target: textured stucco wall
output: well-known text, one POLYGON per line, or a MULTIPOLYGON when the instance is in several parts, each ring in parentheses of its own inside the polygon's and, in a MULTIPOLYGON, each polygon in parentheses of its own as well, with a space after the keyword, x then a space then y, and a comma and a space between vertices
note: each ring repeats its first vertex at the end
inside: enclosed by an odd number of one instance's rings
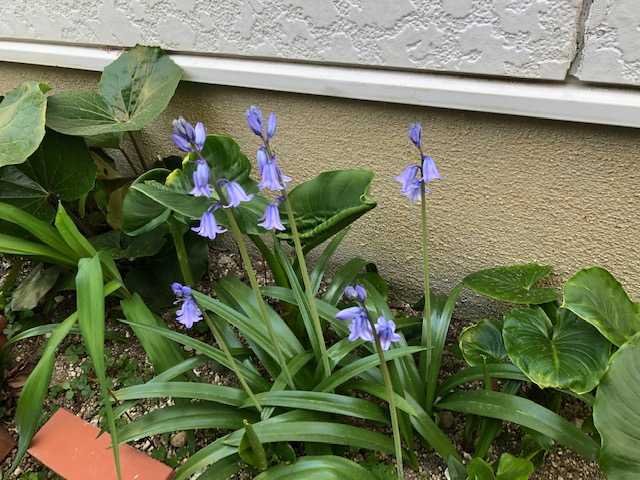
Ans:
POLYGON ((640 3, 636 0, 589 0, 588 11, 584 31, 584 44, 577 63, 576 76, 582 80, 598 82, 640 85, 640 3))
POLYGON ((273 57, 310 61, 371 65, 547 79, 564 79, 575 54, 578 23, 583 0, 220 0, 216 1, 194 0, 13 0, 0 3, 0 37, 125 46, 141 43, 161 46, 167 49, 231 55, 273 57))
MULTIPOLYGON (((419 222, 417 207, 408 205, 392 178, 416 156, 405 135, 407 124, 420 119, 425 125, 424 137, 428 150, 437 161, 445 180, 435 185, 429 200, 434 288, 440 291, 447 290, 467 273, 484 267, 517 262, 537 261, 551 264, 562 277, 582 267, 598 263, 612 269, 634 295, 640 295, 640 170, 638 166, 639 130, 478 113, 192 84, 184 82, 166 112, 144 135, 144 149, 150 153, 176 152, 169 141, 171 119, 179 114, 205 121, 209 131, 232 134, 250 156, 258 144, 244 124, 244 111, 251 102, 278 112, 280 120, 277 143, 285 170, 297 180, 307 179, 323 170, 351 167, 372 168, 377 174, 372 192, 380 206, 357 223, 339 253, 343 259, 356 254, 377 262, 382 272, 406 296, 417 295, 420 283, 419 222)), ((0 88, 2 92, 28 79, 47 80, 55 89, 90 88, 100 77, 94 73, 0 63, 0 88)))

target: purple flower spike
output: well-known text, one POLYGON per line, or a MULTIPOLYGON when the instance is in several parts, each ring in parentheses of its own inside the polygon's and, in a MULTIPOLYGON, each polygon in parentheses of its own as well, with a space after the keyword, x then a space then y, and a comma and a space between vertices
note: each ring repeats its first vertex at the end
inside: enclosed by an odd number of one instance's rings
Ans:
POLYGON ((172 138, 177 147, 182 151, 187 152, 198 152, 202 150, 206 139, 206 131, 204 126, 201 121, 197 123, 195 128, 181 116, 172 122, 173 128, 172 138))
POLYGON ((413 164, 408 166, 403 170, 401 174, 395 177, 395 180, 401 184, 401 192, 405 193, 416 178, 419 169, 418 165, 413 164))
POLYGON ((220 206, 217 205, 204 212, 200 220, 200 223, 198 227, 193 227, 191 230, 197 233, 201 236, 207 238, 211 240, 215 239, 218 234, 223 233, 227 231, 226 229, 218 225, 215 216, 213 212, 220 206))
POLYGON ((277 201, 269 204, 266 208, 264 214, 260 219, 260 223, 257 224, 262 227, 266 230, 277 230, 282 231, 286 230, 281 221, 280 217, 279 206, 279 202, 277 201))
POLYGON ((233 181, 229 181, 225 179, 221 179, 219 183, 226 191, 227 199, 229 203, 223 207, 228 208, 233 207, 237 207, 243 202, 247 202, 251 200, 254 196, 253 194, 247 194, 241 185, 237 182, 233 181))
POLYGON ((422 125, 418 122, 410 125, 409 130, 409 137, 413 144, 419 149, 421 148, 422 125))
POLYGON ((378 320, 375 326, 379 337, 382 348, 385 352, 389 349, 392 343, 397 342, 401 340, 401 336, 395 332, 396 324, 391 320, 386 320, 382 315, 378 320))
POLYGON ((269 159, 269 157, 260 167, 260 162, 265 160, 259 158, 259 168, 261 175, 261 180, 258 186, 262 190, 267 189, 273 191, 280 191, 285 189, 287 183, 291 181, 291 178, 283 174, 277 162, 277 157, 274 156, 269 159))
POLYGON ((261 146, 257 151, 257 152, 256 156, 257 160, 258 171, 261 176, 265 165, 268 163, 268 154, 265 146, 261 146))
POLYGON ((423 155, 422 158, 423 162, 422 167, 423 180, 428 183, 434 180, 440 179, 441 178, 437 167, 434 160, 429 155, 423 155))
POLYGON ((267 130, 267 139, 270 140, 273 138, 276 132, 277 124, 277 120, 275 112, 271 112, 268 119, 267 130))
MULTIPOLYGON (((417 179, 415 179, 409 183, 403 193, 412 203, 416 203, 421 197, 422 181, 417 179)), ((424 190, 427 192, 430 190, 426 189, 424 190)))
POLYGON ((176 312, 176 320, 187 328, 190 329, 196 323, 202 320, 202 313, 197 304, 192 296, 192 289, 188 286, 184 286, 177 282, 174 282, 171 286, 172 289, 177 298, 175 304, 181 303, 181 307, 176 312))
POLYGON ((374 337, 372 331, 366 310, 362 307, 352 307, 339 311, 336 315, 336 319, 346 321, 352 321, 349 327, 350 333, 348 338, 351 342, 360 339, 367 341, 372 341, 374 337))
POLYGON ((367 293, 364 287, 359 284, 354 285, 350 285, 345 288, 343 293, 345 298, 352 301, 357 301, 361 303, 365 302, 367 297, 367 293))
POLYGON ((209 184, 210 174, 210 169, 206 161, 202 159, 198 159, 196 169, 193 174, 193 178, 194 188, 190 192, 190 194, 197 197, 202 196, 210 198, 212 195, 212 191, 209 184))
POLYGON ((248 126, 252 130, 255 135, 262 137, 262 113, 259 107, 252 105, 246 112, 246 118, 248 126))

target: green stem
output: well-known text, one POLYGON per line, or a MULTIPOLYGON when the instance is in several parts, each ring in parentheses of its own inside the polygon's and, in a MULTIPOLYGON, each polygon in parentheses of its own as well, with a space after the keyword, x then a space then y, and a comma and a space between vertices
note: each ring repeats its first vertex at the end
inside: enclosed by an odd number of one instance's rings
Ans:
MULTIPOLYGON (((280 343, 277 338, 262 295, 260 286, 257 280, 257 276, 252 264, 243 235, 236 220, 234 213, 229 209, 225 209, 228 225, 237 244, 240 252, 244 268, 247 274, 251 287, 255 293, 255 297, 263 320, 267 328, 270 339, 275 349, 278 362, 283 370, 287 382, 292 390, 296 389, 293 378, 288 368, 286 360, 280 347, 280 343)), ((223 199, 221 192, 219 192, 220 199, 223 199)))
POLYGON ((262 412, 262 408, 258 400, 242 374, 238 368, 236 361, 227 345, 221 332, 206 312, 207 311, 202 310, 202 314, 217 343, 222 350, 230 364, 232 369, 240 382, 243 389, 252 401, 259 412, 262 412))
POLYGON ((428 240, 427 208, 426 203, 426 188, 424 182, 422 182, 421 189, 421 232, 423 263, 424 308, 423 315, 421 344, 428 349, 421 354, 421 372, 426 384, 426 396, 425 409, 430 415, 432 411, 432 406, 435 394, 435 381, 430 383, 430 370, 432 363, 433 334, 432 329, 429 271, 428 240))
POLYGON ((258 249, 270 268, 274 277, 274 279, 277 285, 286 288, 290 288, 286 273, 275 254, 263 240, 260 235, 247 235, 258 249))
POLYGON ((283 191, 284 200, 289 226, 291 230, 296 254, 303 282, 311 316, 319 345, 319 349, 323 366, 324 378, 330 377, 331 372, 324 337, 317 309, 313 287, 309 275, 299 234, 295 220, 293 209, 289 200, 287 192, 283 191))
POLYGON ((188 285, 193 286, 194 282, 194 278, 190 266, 187 252, 182 231, 180 231, 180 227, 173 222, 170 222, 170 228, 175 248, 178 261, 184 282, 188 285))
POLYGON ((397 412, 395 402, 395 394, 392 383, 391 377, 381 344, 380 340, 373 322, 369 317, 369 322, 371 326, 376 348, 380 361, 380 365, 383 375, 391 420, 393 435, 398 479, 404 480, 403 459, 401 441, 401 437, 397 412))

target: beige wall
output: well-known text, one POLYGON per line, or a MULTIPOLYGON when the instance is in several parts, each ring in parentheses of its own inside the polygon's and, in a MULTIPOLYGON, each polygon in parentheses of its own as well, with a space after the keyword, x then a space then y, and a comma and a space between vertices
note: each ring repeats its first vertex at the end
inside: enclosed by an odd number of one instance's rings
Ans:
MULTIPOLYGON (((638 154, 639 130, 458 111, 184 83, 164 115, 145 134, 145 147, 152 153, 176 152, 169 143, 170 120, 179 114, 206 122, 209 131, 226 133, 236 137, 250 158, 258 143, 245 126, 244 109, 253 102, 278 113, 280 121, 276 145, 287 173, 297 180, 308 179, 323 170, 353 167, 371 168, 377 173, 372 193, 380 205, 356 224, 339 255, 343 258, 358 254, 377 263, 382 273, 411 298, 420 288, 419 216, 417 206, 410 206, 400 194, 393 178, 405 164, 415 161, 415 153, 406 137, 406 125, 415 120, 423 121, 426 148, 436 160, 445 179, 435 185, 429 200, 432 254, 432 281, 436 290, 446 291, 469 272, 488 266, 534 261, 551 264, 563 278, 581 267, 597 264, 610 268, 634 296, 640 296, 640 174, 638 154)), ((47 80, 54 89, 93 88, 99 77, 94 73, 0 63, 0 91, 5 91, 28 79, 47 80)))

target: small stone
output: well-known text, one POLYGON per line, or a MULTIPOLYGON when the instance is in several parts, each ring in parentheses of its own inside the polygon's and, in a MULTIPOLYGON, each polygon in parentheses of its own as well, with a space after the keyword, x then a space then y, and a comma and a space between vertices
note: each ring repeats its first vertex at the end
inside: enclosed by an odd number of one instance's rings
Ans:
POLYGON ((61 295, 58 295, 54 297, 54 301, 57 303, 61 303, 64 299, 65 297, 61 295))
POLYGON ((172 446, 176 448, 180 448, 184 447, 187 441, 187 435, 185 431, 181 431, 176 433, 171 437, 170 442, 172 446))

